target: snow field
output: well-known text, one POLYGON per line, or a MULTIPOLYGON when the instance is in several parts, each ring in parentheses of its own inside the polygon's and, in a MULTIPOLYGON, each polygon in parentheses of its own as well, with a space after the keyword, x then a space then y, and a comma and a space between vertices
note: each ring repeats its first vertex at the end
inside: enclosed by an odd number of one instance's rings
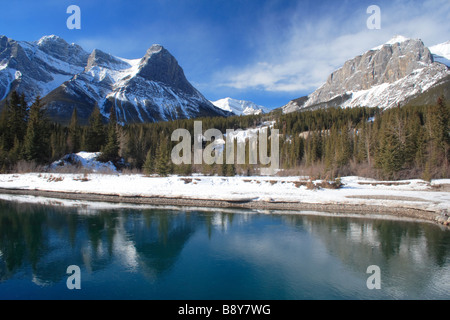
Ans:
POLYGON ((292 177, 248 177, 190 176, 148 177, 143 175, 107 174, 67 174, 29 173, 27 174, 8 174, 0 175, 0 188, 9 189, 34 190, 89 194, 149 197, 161 197, 205 200, 287 202, 315 204, 340 204, 390 206, 405 208, 412 208, 437 212, 450 208, 450 193, 443 191, 435 191, 432 185, 450 185, 450 180, 436 180, 431 183, 420 180, 410 180, 391 182, 385 182, 355 177, 345 177, 341 179, 345 186, 340 189, 328 189, 308 190, 305 185, 296 183, 300 181, 307 182, 306 178, 292 177))

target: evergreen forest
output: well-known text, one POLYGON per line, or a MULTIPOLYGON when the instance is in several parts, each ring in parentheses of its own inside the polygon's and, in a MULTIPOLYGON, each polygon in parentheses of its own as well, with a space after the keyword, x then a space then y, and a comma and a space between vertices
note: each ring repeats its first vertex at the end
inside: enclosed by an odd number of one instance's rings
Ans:
POLYGON ((260 165, 248 164, 248 155, 245 164, 188 164, 176 165, 171 162, 171 151, 178 141, 171 141, 171 135, 177 129, 183 128, 194 134, 194 121, 202 121, 203 131, 213 128, 225 133, 227 129, 236 130, 257 127, 267 121, 275 121, 274 128, 279 130, 280 175, 298 175, 319 178, 355 175, 372 178, 393 180, 418 178, 428 180, 449 177, 450 140, 449 103, 440 97, 433 105, 397 107, 387 110, 363 107, 346 109, 332 108, 282 114, 279 109, 268 114, 179 120, 166 122, 121 125, 117 122, 114 108, 107 120, 95 105, 87 125, 79 125, 75 108, 68 125, 53 122, 47 116, 38 96, 30 106, 26 102, 25 96, 14 91, 0 114, 0 173, 43 171, 48 170, 48 165, 68 154, 82 151, 99 152, 98 160, 104 162, 112 161, 123 173, 140 173, 164 176, 171 174, 190 175, 194 173, 229 176, 236 175, 259 175, 260 165))

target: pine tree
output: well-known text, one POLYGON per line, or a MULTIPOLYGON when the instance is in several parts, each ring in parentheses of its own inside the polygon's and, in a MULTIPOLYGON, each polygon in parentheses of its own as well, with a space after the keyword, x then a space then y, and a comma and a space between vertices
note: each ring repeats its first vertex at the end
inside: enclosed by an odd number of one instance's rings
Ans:
POLYGON ((16 138, 17 138, 20 144, 22 144, 26 133, 27 128, 28 112, 28 108, 23 95, 19 96, 15 90, 11 94, 11 99, 6 102, 5 106, 2 111, 1 115, 0 124, 0 132, 2 141, 2 145, 5 151, 9 151, 14 147, 16 138))
POLYGON ((72 114, 68 129, 68 137, 67 142, 68 152, 71 153, 76 153, 80 151, 81 145, 81 139, 80 135, 81 135, 80 129, 78 123, 78 119, 77 108, 75 107, 72 114))
POLYGON ((417 164, 416 160, 423 151, 418 149, 423 149, 423 145, 420 140, 423 133, 421 129, 421 123, 419 115, 416 113, 412 113, 411 115, 406 117, 408 119, 406 129, 407 134, 406 135, 406 140, 404 149, 405 151, 405 164, 412 166, 416 165, 420 167, 420 162, 417 164))
POLYGON ((9 155, 10 160, 12 163, 16 163, 21 157, 22 151, 22 146, 17 136, 14 139, 14 144, 12 149, 10 150, 9 155))
POLYGON ((384 173, 387 178, 392 179, 397 172, 401 170, 404 162, 404 156, 403 151, 401 147, 401 143, 398 139, 396 135, 391 132, 391 130, 385 128, 382 132, 381 140, 379 149, 377 155, 377 162, 378 166, 384 173))
POLYGON ((9 106, 8 114, 9 118, 8 122, 9 126, 8 125, 9 129, 12 134, 12 138, 17 137, 20 142, 22 142, 26 133, 28 116, 27 111, 27 105, 24 96, 19 96, 17 92, 13 91, 11 96, 11 100, 9 106))
POLYGON ((337 142, 338 144, 336 150, 336 162, 339 168, 340 167, 347 165, 351 157, 351 145, 350 137, 348 131, 349 130, 347 126, 344 126, 341 130, 338 137, 337 142))
POLYGON ((0 114, 0 135, 1 139, 0 144, 1 149, 7 151, 10 149, 11 145, 11 133, 8 127, 9 125, 9 111, 8 113, 9 106, 7 101, 5 106, 0 114))
POLYGON ((24 158, 29 161, 35 160, 39 163, 43 163, 48 157, 49 147, 48 134, 46 126, 46 123, 44 119, 44 115, 40 101, 40 97, 37 97, 30 110, 30 112, 26 134, 24 140, 24 158))
POLYGON ((338 130, 337 130, 335 125, 334 124, 330 130, 330 134, 326 137, 325 142, 325 153, 324 160, 325 166, 327 170, 333 170, 335 169, 336 157, 336 139, 338 135, 338 130))
POLYGON ((429 107, 427 114, 427 127, 429 138, 429 166, 432 168, 440 167, 442 170, 440 176, 446 176, 448 171, 450 154, 449 155, 450 147, 450 138, 449 134, 450 129, 449 116, 450 111, 443 97, 439 97, 437 104, 429 107))
POLYGON ((134 126, 128 127, 127 133, 128 139, 128 143, 125 149, 126 151, 126 156, 128 160, 134 167, 138 168, 142 168, 143 165, 146 159, 146 153, 145 153, 147 141, 144 131, 144 126, 139 124, 139 127, 134 126))
POLYGON ((156 157, 156 173, 160 175, 161 176, 166 176, 170 173, 169 160, 167 154, 167 142, 163 140, 161 140, 158 147, 156 157))
POLYGON ((418 130, 415 142, 416 149, 415 150, 415 156, 414 161, 415 167, 423 170, 426 162, 426 153, 427 143, 426 130, 424 126, 420 126, 417 130, 418 130))
POLYGON ((108 134, 106 144, 102 150, 101 154, 98 159, 103 162, 112 161, 117 161, 119 157, 119 146, 117 134, 117 125, 115 108, 112 108, 110 118, 110 120, 107 131, 108 134))
POLYGON ((150 175, 150 174, 154 173, 154 164, 153 157, 151 149, 147 152, 147 155, 145 161, 143 165, 143 170, 146 175, 150 175))
POLYGON ((104 146, 106 138, 105 133, 102 116, 98 107, 99 106, 95 106, 91 115, 90 114, 89 123, 86 134, 85 143, 86 151, 93 152, 97 152, 101 150, 102 146, 104 146))
POLYGON ((67 147, 67 135, 64 129, 58 124, 51 124, 50 127, 50 133, 51 131, 50 137, 51 155, 51 159, 55 160, 60 158, 67 153, 68 148, 67 147))

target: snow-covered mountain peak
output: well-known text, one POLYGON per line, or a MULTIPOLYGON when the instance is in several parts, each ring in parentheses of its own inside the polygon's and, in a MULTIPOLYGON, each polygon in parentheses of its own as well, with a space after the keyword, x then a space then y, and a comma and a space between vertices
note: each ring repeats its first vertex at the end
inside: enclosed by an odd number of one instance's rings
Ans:
POLYGON ((384 44, 388 44, 392 45, 397 43, 401 43, 412 39, 405 37, 401 35, 396 35, 387 42, 384 44))
POLYGON ((44 36, 37 41, 37 44, 40 46, 46 44, 44 43, 53 42, 62 42, 66 43, 66 41, 58 36, 56 35, 47 35, 45 36, 44 36))
POLYGON ((431 47, 430 49, 432 48, 438 50, 442 50, 448 54, 450 54, 450 40, 447 41, 442 43, 441 43, 431 47))
POLYGON ((372 48, 371 50, 375 51, 380 50, 385 46, 392 46, 396 44, 401 44, 408 41, 415 40, 401 35, 397 35, 395 36, 385 43, 376 47, 372 48))
POLYGON ((443 43, 439 44, 438 44, 429 48, 433 56, 434 60, 434 61, 442 63, 450 67, 450 40, 443 43))
MULTIPOLYGON (((46 60, 50 57, 55 58, 61 61, 80 67, 84 67, 89 56, 89 53, 85 51, 82 47, 76 44, 71 44, 67 43, 64 39, 58 36, 54 35, 50 35, 43 37, 37 41, 31 43, 23 42, 19 42, 22 47, 29 53, 33 52, 29 57, 30 59, 34 59, 38 57, 42 59, 46 60), (37 51, 43 52, 48 57, 44 57, 44 55, 38 53, 37 51)), ((54 62, 47 61, 49 64, 54 65, 54 62)))
MULTIPOLYGON (((56 35, 48 35, 44 36, 37 41, 33 42, 39 49, 43 51, 48 53, 52 53, 53 51, 57 50, 61 51, 62 50, 70 54, 70 53, 88 55, 88 53, 84 51, 82 47, 74 43, 70 44, 60 37, 56 35)), ((22 46, 26 42, 21 42, 22 46)))
POLYGON ((270 110, 262 106, 256 104, 250 101, 238 100, 227 97, 228 98, 221 99, 216 101, 212 101, 213 105, 221 109, 226 111, 231 112, 236 115, 255 115, 263 113, 267 113, 271 111, 270 110))

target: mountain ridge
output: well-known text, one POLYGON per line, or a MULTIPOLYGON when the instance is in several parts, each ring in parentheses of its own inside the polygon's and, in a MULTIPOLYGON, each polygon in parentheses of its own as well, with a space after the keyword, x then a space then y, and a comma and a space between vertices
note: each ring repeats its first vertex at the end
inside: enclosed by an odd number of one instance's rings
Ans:
POLYGON ((49 117, 59 122, 67 123, 74 109, 78 111, 80 122, 86 122, 96 104, 105 118, 109 118, 112 109, 116 110, 117 120, 122 123, 151 122, 208 116, 227 116, 231 114, 217 108, 190 84, 177 60, 162 45, 152 45, 142 58, 136 59, 126 59, 115 56, 96 48, 89 54, 76 44, 69 44, 58 36, 50 35, 33 42, 15 41, 4 36, 0 36, 0 97, 4 104, 12 90, 27 94, 27 102, 31 102, 39 95, 49 117))
MULTIPOLYGON (((434 61, 434 56, 420 39, 410 39, 400 36, 396 36, 384 44, 374 48, 345 62, 342 67, 330 74, 326 82, 320 87, 309 95, 298 99, 293 100, 281 108, 284 113, 288 113, 303 110, 312 110, 320 108, 337 107, 353 107, 358 106, 379 107, 383 109, 391 108, 398 105, 404 105, 426 92, 438 83, 441 79, 445 79, 450 73, 446 65, 438 61, 434 61)), ((445 85, 442 90, 444 95, 448 95, 445 85)))

